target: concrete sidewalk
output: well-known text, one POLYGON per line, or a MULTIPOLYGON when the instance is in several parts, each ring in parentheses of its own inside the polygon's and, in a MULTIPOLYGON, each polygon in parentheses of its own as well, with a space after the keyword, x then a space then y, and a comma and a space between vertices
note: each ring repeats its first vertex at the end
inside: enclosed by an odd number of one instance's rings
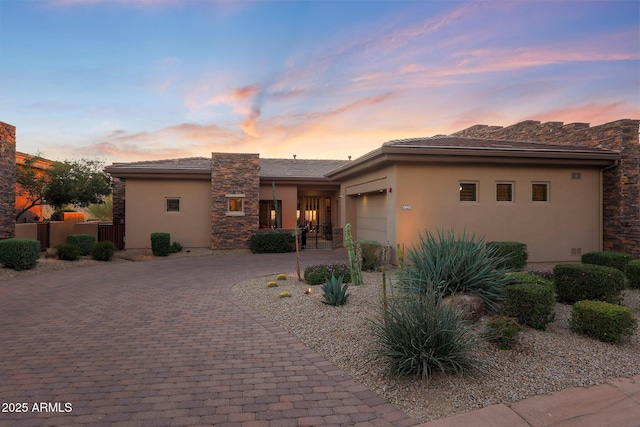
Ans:
MULTIPOLYGON (((250 278, 295 270, 295 254, 270 254, 225 253, 208 256, 112 264, 32 275, 0 282, 0 404, 0 426, 159 426, 204 425, 257 427, 276 426, 411 426, 420 424, 299 341, 295 337, 241 302, 229 292, 233 284, 250 278)), ((640 426, 640 376, 588 389, 573 389, 545 396, 538 396, 508 405, 495 406, 422 425, 430 427, 471 426, 640 426)), ((322 261, 346 261, 345 251, 302 251, 302 267, 322 261)))
POLYGON ((640 427, 640 375, 631 378, 614 380, 609 383, 588 388, 572 388, 546 395, 536 396, 506 405, 502 404, 423 424, 420 427, 551 427, 640 427))

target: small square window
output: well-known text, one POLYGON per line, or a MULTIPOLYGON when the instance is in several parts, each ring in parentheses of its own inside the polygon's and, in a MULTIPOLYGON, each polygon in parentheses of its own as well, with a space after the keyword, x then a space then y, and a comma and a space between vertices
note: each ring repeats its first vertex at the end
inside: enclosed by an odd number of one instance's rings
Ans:
POLYGON ((477 194, 477 186, 478 188, 477 182, 459 182, 459 201, 464 202, 477 202, 478 199, 477 194))
POLYGON ((181 202, 180 198, 167 198, 165 199, 166 203, 165 205, 166 209, 166 212, 180 212, 180 206, 181 202))
POLYGON ((532 183, 532 202, 549 202, 549 183, 532 183))
POLYGON ((241 198, 229 198, 228 201, 228 211, 231 212, 242 212, 243 210, 243 199, 241 198))
POLYGON ((226 194, 227 204, 227 209, 226 216, 245 216, 244 209, 244 202, 245 194, 241 193, 239 194, 226 194))
POLYGON ((501 202, 513 202, 514 199, 513 194, 514 184, 506 182, 500 182, 496 184, 496 201, 501 202))

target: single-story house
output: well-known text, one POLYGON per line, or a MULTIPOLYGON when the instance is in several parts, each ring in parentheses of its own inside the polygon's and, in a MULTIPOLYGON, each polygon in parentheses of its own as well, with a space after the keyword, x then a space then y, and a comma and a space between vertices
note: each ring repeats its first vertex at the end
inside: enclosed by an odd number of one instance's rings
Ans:
MULTIPOLYGON (((526 141, 526 135, 510 139, 452 135, 394 140, 354 160, 262 159, 258 154, 213 153, 211 158, 204 157, 114 164, 104 169, 116 179, 114 194, 114 221, 125 222, 126 248, 144 248, 150 245, 149 237, 152 232, 165 231, 186 247, 210 247, 214 249, 247 248, 250 236, 262 229, 279 226, 288 229, 300 226, 317 239, 331 240, 326 226, 339 230, 350 222, 356 240, 375 240, 396 250, 397 245, 412 246, 424 230, 454 229, 484 235, 487 240, 513 240, 527 243, 531 262, 554 262, 579 261, 582 253, 616 247, 603 239, 609 207, 602 202, 612 198, 605 190, 611 187, 607 182, 629 155, 624 150, 605 148, 567 138, 565 143, 526 141), (281 209, 275 210, 274 199, 278 201, 281 209)), ((631 231, 621 238, 629 243, 633 254, 635 232, 631 231)), ((635 128, 636 146, 638 121, 629 121, 635 128)), ((590 129, 602 133, 602 126, 590 129)))

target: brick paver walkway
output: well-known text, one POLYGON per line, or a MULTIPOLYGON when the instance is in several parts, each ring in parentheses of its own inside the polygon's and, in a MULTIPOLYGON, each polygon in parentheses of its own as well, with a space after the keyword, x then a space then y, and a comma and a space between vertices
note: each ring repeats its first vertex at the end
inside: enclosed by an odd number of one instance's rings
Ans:
MULTIPOLYGON (((229 292, 233 284, 252 277, 295 270, 295 254, 252 255, 248 254, 218 254, 220 255, 112 264, 27 276, 16 280, 0 281, 0 403, 0 426, 67 426, 84 425, 137 426, 210 425, 221 426, 309 426, 313 425, 410 426, 417 422, 353 379, 288 333, 243 304, 229 292)), ((302 255, 303 266, 322 260, 346 258, 345 252, 305 251, 302 255)))

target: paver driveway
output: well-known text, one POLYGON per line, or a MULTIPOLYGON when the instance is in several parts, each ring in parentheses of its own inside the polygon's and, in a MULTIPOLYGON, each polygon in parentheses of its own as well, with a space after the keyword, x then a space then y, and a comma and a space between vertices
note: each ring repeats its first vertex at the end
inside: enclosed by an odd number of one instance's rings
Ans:
MULTIPOLYGON (((0 282, 0 399, 3 405, 0 415, 0 426, 60 426, 83 425, 161 426, 176 425, 254 426, 345 425, 406 426, 418 423, 307 347, 293 336, 239 301, 229 292, 233 284, 252 277, 295 270, 295 254, 228 254, 112 264, 28 276, 0 282)), ((318 261, 345 258, 345 252, 306 251, 302 253, 302 267, 318 261)))

